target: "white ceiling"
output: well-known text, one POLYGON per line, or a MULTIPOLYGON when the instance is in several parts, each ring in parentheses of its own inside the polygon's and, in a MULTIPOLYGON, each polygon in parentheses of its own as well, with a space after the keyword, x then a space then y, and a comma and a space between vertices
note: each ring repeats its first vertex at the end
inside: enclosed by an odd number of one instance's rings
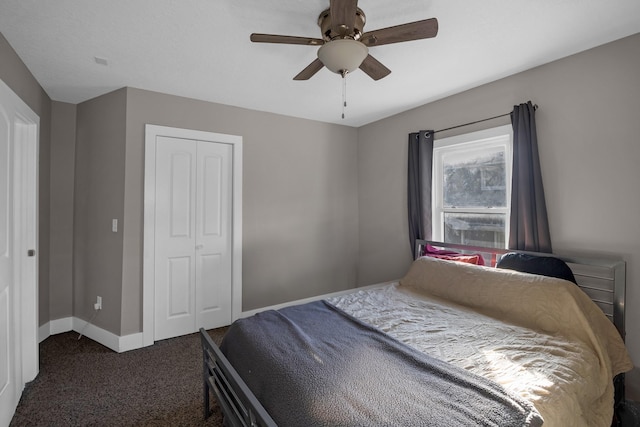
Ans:
POLYGON ((340 76, 324 69, 307 81, 292 81, 295 75, 316 58, 317 48, 310 46, 250 43, 249 36, 252 32, 321 37, 316 17, 330 4, 326 0, 0 0, 0 30, 53 100, 78 103, 122 87, 127 86, 286 115, 354 126, 359 126, 488 82, 630 35, 640 32, 640 0, 360 0, 358 5, 367 16, 366 31, 433 17, 439 18, 439 32, 436 38, 370 48, 370 53, 393 71, 390 76, 375 82, 359 70, 347 76, 347 107, 345 119, 341 119, 342 82, 340 76), (96 62, 96 57, 106 59, 106 66, 96 62))

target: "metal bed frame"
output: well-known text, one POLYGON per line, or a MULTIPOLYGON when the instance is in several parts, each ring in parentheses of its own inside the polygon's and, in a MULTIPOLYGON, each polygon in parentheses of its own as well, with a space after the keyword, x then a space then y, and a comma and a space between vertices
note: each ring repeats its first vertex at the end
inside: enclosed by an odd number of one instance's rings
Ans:
POLYGON ((214 342, 204 328, 200 328, 203 351, 203 384, 204 416, 205 420, 211 415, 210 398, 210 393, 215 394, 223 414, 224 426, 242 427, 253 426, 277 427, 277 425, 258 400, 246 385, 227 359, 214 342))
MULTIPOLYGON (((481 254, 490 266, 495 266, 498 260, 506 253, 515 252, 541 256, 553 256, 566 262, 571 269, 579 286, 603 311, 614 324, 624 341, 625 335, 625 297, 626 287, 625 283, 626 265, 624 261, 580 256, 567 256, 554 254, 507 250, 423 240, 416 240, 416 254, 422 254, 426 245, 454 250, 461 253, 481 254)), ((200 328, 203 352, 203 384, 204 418, 211 416, 211 394, 215 395, 223 414, 224 426, 243 427, 278 427, 275 422, 245 383, 205 330, 200 328)), ((624 405, 624 373, 614 377, 615 397, 615 412, 617 415, 624 405)))

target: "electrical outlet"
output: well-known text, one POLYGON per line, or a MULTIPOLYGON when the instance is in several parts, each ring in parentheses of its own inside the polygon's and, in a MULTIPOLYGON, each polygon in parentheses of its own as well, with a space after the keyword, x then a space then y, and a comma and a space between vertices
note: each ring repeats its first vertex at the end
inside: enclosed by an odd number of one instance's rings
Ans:
POLYGON ((95 304, 94 305, 94 309, 97 310, 101 310, 102 308, 102 300, 101 296, 97 296, 97 299, 95 304))

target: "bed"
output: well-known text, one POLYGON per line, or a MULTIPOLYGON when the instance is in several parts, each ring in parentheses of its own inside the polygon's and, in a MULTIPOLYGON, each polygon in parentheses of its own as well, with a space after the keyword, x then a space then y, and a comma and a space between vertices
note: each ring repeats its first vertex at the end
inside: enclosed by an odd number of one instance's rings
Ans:
MULTIPOLYGON (((614 395, 618 404, 624 401, 623 373, 633 368, 624 345, 624 262, 580 257, 556 257, 566 262, 576 282, 495 267, 507 251, 418 241, 416 253, 423 254, 433 247, 452 252, 445 257, 419 256, 401 280, 278 310, 269 310, 233 323, 219 348, 202 329, 205 418, 210 414, 210 395, 216 396, 227 425, 516 425, 609 426, 614 418, 614 395), (477 254, 487 266, 468 264, 477 254)), ((538 258, 541 254, 521 254, 538 258)))

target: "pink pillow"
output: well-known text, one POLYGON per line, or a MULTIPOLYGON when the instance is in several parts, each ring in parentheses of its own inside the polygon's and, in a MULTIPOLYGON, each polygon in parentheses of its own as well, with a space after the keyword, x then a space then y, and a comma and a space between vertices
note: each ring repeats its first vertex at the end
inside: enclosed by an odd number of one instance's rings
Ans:
POLYGON ((447 255, 429 254, 425 255, 427 256, 442 259, 461 262, 473 264, 478 265, 479 261, 480 255, 447 255))

